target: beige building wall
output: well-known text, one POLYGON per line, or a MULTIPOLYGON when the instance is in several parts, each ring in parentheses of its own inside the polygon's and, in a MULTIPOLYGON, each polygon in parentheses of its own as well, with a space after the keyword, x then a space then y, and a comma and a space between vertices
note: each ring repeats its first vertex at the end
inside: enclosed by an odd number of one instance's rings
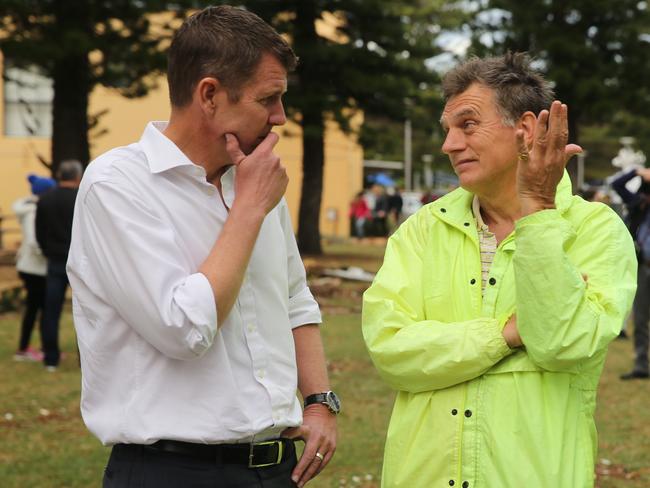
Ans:
MULTIPOLYGON (((340 131, 335 123, 328 123, 326 135, 324 185, 321 218, 321 232, 323 236, 349 236, 348 204, 356 192, 362 188, 362 177, 363 153, 353 136, 347 136, 340 131)), ((100 119, 99 126, 94 132, 108 131, 102 135, 90 138, 91 154, 93 158, 114 147, 129 144, 138 140, 148 120, 167 120, 169 113, 167 83, 161 78, 159 87, 141 99, 126 99, 113 90, 98 86, 91 95, 89 111, 92 115, 108 108, 108 113, 100 119)), ((46 176, 49 171, 37 160, 36 153, 50 158, 50 139, 34 138, 12 138, 4 136, 4 95, 0 99, 0 215, 11 214, 11 203, 30 191, 25 176, 31 172, 46 176)), ((285 127, 275 129, 281 137, 276 149, 288 171, 290 181, 286 196, 296 228, 302 180, 302 147, 300 126, 290 122, 285 127)), ((20 236, 10 230, 4 237, 5 246, 14 246, 20 236)), ((17 228, 16 221, 6 220, 3 229, 17 228)), ((5 93, 0 77, 0 95, 5 93)))

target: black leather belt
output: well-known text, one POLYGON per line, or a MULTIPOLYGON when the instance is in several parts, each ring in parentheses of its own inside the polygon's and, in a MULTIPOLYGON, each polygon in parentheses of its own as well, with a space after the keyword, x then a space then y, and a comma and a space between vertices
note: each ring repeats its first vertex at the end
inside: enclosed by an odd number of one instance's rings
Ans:
POLYGON ((202 459, 219 464, 230 464, 245 465, 252 469, 280 464, 295 454, 295 448, 294 441, 290 439, 278 439, 268 441, 246 444, 201 444, 170 440, 160 440, 153 444, 143 446, 145 449, 173 453, 202 459))

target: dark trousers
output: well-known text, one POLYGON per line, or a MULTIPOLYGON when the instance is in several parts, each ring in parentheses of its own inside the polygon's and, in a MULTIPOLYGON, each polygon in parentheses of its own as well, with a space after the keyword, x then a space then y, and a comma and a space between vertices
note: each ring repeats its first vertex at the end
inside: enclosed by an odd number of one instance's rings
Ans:
POLYGON ((283 462, 277 465, 259 468, 249 468, 244 465, 222 464, 181 454, 158 451, 139 445, 118 444, 113 447, 103 478, 103 488, 230 488, 295 488, 296 486, 291 479, 291 473, 297 462, 295 453, 283 462))
POLYGON ((635 356, 634 371, 641 373, 648 373, 649 367, 648 359, 649 339, 650 301, 650 267, 644 263, 640 263, 638 269, 638 276, 637 289, 633 305, 634 329, 634 340, 635 356))
POLYGON ((66 262, 49 260, 48 265, 46 283, 45 304, 43 314, 43 324, 42 335, 44 355, 44 363, 48 366, 57 366, 60 360, 59 339, 59 323, 68 283, 68 278, 65 269, 66 262))
POLYGON ((21 326, 21 332, 19 342, 19 351, 24 351, 28 348, 38 313, 41 310, 41 316, 40 329, 42 335, 43 325, 43 310, 45 298, 46 277, 27 273, 19 272, 19 275, 23 282, 26 290, 26 300, 24 313, 21 326))

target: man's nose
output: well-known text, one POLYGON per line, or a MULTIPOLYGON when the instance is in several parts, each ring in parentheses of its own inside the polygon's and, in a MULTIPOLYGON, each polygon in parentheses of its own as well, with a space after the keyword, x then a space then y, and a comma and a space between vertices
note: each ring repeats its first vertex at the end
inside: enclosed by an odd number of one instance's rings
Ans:
POLYGON ((287 120, 282 101, 279 101, 273 105, 271 111, 269 115, 269 124, 275 126, 280 126, 285 124, 287 120))
POLYGON ((452 128, 447 133, 444 141, 442 147, 442 152, 448 155, 454 152, 462 150, 465 148, 465 140, 464 136, 460 130, 456 130, 452 128))

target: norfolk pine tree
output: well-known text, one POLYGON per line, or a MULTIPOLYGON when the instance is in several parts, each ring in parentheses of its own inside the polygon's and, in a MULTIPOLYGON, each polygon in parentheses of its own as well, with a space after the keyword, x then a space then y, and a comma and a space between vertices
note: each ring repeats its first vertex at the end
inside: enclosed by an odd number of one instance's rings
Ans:
POLYGON ((126 0, 3 0, 0 10, 0 47, 8 65, 22 68, 37 67, 41 73, 53 80, 53 108, 52 147, 50 162, 42 161, 55 173, 59 163, 66 159, 77 159, 85 165, 89 162, 88 131, 97 120, 88 114, 88 97, 96 85, 114 88, 127 97, 143 97, 155 84, 154 73, 161 73, 166 65, 165 40, 170 39, 174 26, 179 25, 184 13, 183 6, 189 2, 181 0, 172 2, 149 0, 132 1, 126 0), (159 23, 152 22, 152 14, 167 12, 159 23))
POLYGON ((297 238, 301 252, 308 254, 322 254, 319 220, 323 182, 325 124, 327 120, 336 120, 344 131, 351 130, 349 122, 354 113, 361 111, 369 116, 374 114, 403 121, 406 115, 405 99, 417 100, 426 87, 436 82, 436 76, 425 67, 424 60, 437 53, 433 41, 438 33, 442 1, 336 0, 251 0, 242 3, 288 37, 300 61, 296 71, 290 78, 290 88, 284 100, 288 115, 302 126, 303 177, 297 238), (317 32, 316 22, 328 14, 335 19, 335 36, 324 37, 317 32))
POLYGON ((482 14, 476 17, 473 52, 480 54, 501 54, 507 50, 528 52, 540 61, 547 78, 555 83, 556 96, 569 106, 569 131, 571 141, 579 143, 581 126, 611 122, 623 111, 636 118, 646 118, 650 110, 650 64, 647 59, 650 52, 650 7, 647 2, 636 0, 538 0, 523 2, 516 0, 488 0, 483 3, 482 14))

